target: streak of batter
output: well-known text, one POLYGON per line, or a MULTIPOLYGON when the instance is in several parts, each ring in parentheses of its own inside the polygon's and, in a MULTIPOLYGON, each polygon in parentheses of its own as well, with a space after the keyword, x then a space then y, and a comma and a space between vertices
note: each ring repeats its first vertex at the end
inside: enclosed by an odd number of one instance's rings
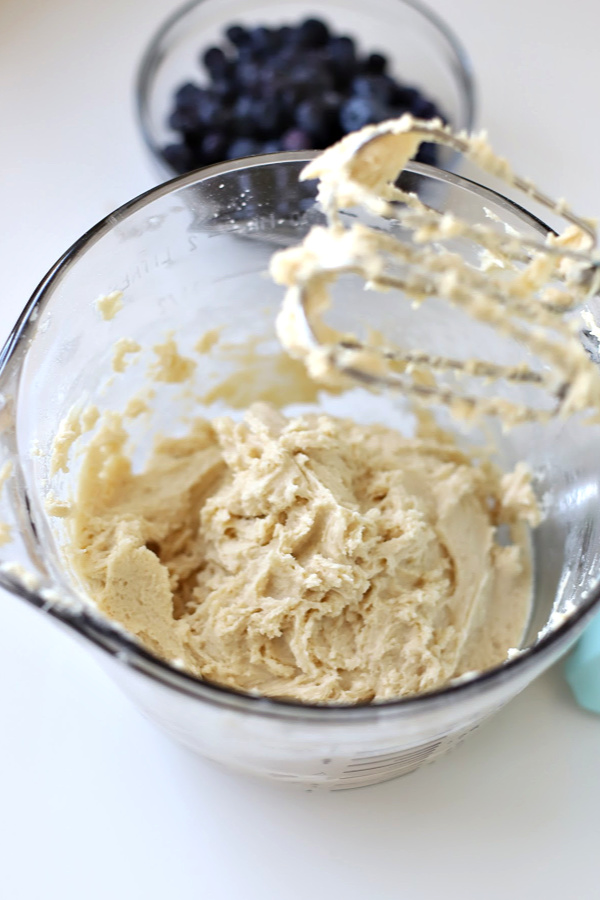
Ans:
POLYGON ((316 414, 288 420, 269 403, 252 405, 241 424, 227 418, 196 421, 188 437, 159 440, 142 474, 133 474, 126 450, 127 435, 119 416, 107 413, 87 450, 71 521, 71 562, 101 610, 124 625, 152 651, 169 660, 178 659, 190 672, 238 689, 309 702, 360 702, 398 697, 435 689, 461 673, 500 664, 521 638, 531 601, 531 566, 526 523, 536 524, 539 514, 524 466, 504 475, 488 462, 476 463, 449 443, 405 438, 392 429, 316 414), (504 547, 497 541, 498 525, 506 524, 512 540, 504 547))

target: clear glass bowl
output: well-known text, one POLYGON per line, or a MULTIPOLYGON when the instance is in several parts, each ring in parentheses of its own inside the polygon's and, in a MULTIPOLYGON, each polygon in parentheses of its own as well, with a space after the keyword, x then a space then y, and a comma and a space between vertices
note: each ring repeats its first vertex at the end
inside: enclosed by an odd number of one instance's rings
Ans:
MULTIPOLYGON (((201 50, 222 42, 225 28, 233 22, 249 26, 295 24, 313 14, 325 19, 337 33, 354 36, 363 52, 380 51, 387 55, 392 65, 392 73, 405 83, 416 86, 443 111, 455 130, 472 130, 475 117, 475 88, 471 63, 462 45, 445 22, 436 14, 416 0, 330 0, 317 6, 300 0, 263 0, 255 3, 244 0, 195 0, 174 12, 161 26, 145 51, 138 71, 136 89, 136 109, 142 136, 152 158, 155 170, 161 179, 173 177, 176 173, 165 160, 160 150, 176 137, 167 122, 175 90, 189 80, 201 82, 203 77, 198 60, 201 50)), ((456 162, 456 155, 439 147, 439 166, 451 169, 456 162)))
MULTIPOLYGON (((81 238, 52 268, 31 298, 0 355, 0 473, 6 461, 13 467, 0 499, 0 521, 11 524, 13 541, 0 549, 0 584, 40 609, 84 640, 125 692, 170 735, 207 758, 235 770, 309 790, 350 788, 395 777, 445 752, 520 691, 572 645, 599 604, 600 538, 600 470, 597 463, 598 429, 573 422, 523 426, 497 438, 500 457, 508 463, 523 457, 535 471, 536 489, 544 499, 548 515, 533 535, 536 568, 534 605, 521 653, 501 666, 426 695, 371 705, 336 707, 311 706, 247 695, 192 677, 146 652, 116 625, 99 616, 69 572, 60 550, 65 521, 48 516, 45 503, 49 488, 60 498, 76 481, 82 456, 72 454, 70 471, 53 476, 49 470, 50 449, 60 422, 74 404, 93 401, 102 409, 122 410, 133 392, 145 386, 149 347, 173 329, 182 353, 192 353, 193 344, 206 329, 223 328, 222 340, 243 351, 253 339, 265 361, 278 347, 273 326, 282 291, 264 275, 273 249, 295 243, 321 216, 313 201, 314 184, 297 182, 308 155, 284 154, 218 165, 160 186, 123 206, 81 238), (135 339, 148 350, 120 376, 110 372, 114 342, 123 335, 135 339), (110 321, 102 321, 94 304, 96 296, 122 289, 124 308, 110 321), (281 194, 287 197, 290 212, 280 210, 281 194)), ((486 210, 533 236, 546 233, 541 222, 499 195, 456 176, 415 164, 403 176, 404 184, 441 209, 457 211, 471 222, 489 221, 486 210)), ((419 312, 400 316, 399 303, 390 294, 369 296, 368 323, 393 338, 401 333, 407 345, 420 345, 425 326, 431 349, 471 352, 480 335, 448 310, 446 321, 424 307, 419 312)), ((136 419, 130 438, 142 451, 156 431, 179 433, 189 415, 242 414, 219 399, 204 409, 179 385, 160 385, 149 425, 136 419)), ((291 406, 287 411, 317 409, 400 427, 406 424, 407 406, 399 394, 372 395, 358 389, 338 397, 322 394, 315 403, 291 406)), ((234 357, 213 352, 198 358, 197 383, 201 388, 240 372, 234 357)), ((339 327, 365 324, 365 295, 361 284, 346 285, 339 327)), ((260 395, 260 380, 243 377, 248 401, 260 395)), ((490 334, 487 349, 492 359, 499 336, 490 334)))

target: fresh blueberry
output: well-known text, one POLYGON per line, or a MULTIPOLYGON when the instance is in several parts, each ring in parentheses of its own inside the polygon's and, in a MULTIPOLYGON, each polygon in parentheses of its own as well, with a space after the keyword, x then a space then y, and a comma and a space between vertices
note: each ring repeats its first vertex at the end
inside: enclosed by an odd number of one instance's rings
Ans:
POLYGON ((222 103, 226 104, 230 104, 237 98, 238 92, 238 88, 233 79, 229 77, 221 78, 214 81, 211 86, 212 95, 222 103))
MULTIPOLYGON (((259 55, 255 52, 251 42, 248 43, 236 48, 237 51, 237 64, 250 61, 255 62, 260 62, 259 55)), ((236 61, 234 58, 234 64, 236 61)))
POLYGON ((192 155, 188 147, 183 144, 174 143, 164 147, 162 151, 163 156, 166 161, 177 173, 182 174, 192 168, 193 164, 192 155))
POLYGON ((219 47, 214 46, 208 49, 203 53, 201 59, 203 64, 213 78, 223 77, 226 73, 228 68, 228 60, 223 50, 219 47))
POLYGON ((292 27, 285 25, 276 29, 278 41, 278 48, 280 49, 293 43, 296 30, 292 27))
POLYGON ((373 124, 382 121, 387 117, 388 109, 375 98, 368 98, 359 96, 355 96, 347 100, 342 107, 340 111, 340 123, 345 133, 357 130, 368 124, 373 124))
POLYGON ((175 94, 175 107, 182 109, 196 106, 201 97, 207 92, 193 83, 186 83, 179 88, 175 94))
POLYGON ((258 142, 251 138, 245 137, 240 137, 233 140, 229 145, 225 154, 225 159, 235 159, 247 156, 250 156, 260 152, 260 146, 258 142))
POLYGON ((216 118, 220 107, 218 100, 214 97, 207 93, 200 100, 196 108, 196 113, 199 121, 204 125, 211 126, 216 118))
POLYGON ((263 56, 269 54, 277 49, 279 45, 279 39, 278 35, 273 29, 263 26, 259 26, 250 30, 250 44, 253 51, 263 56))
POLYGON ((412 111, 414 104, 418 101, 421 96, 419 91, 414 88, 396 83, 395 88, 390 99, 392 105, 404 108, 402 109, 412 111))
POLYGON ((308 60, 306 60, 293 67, 289 75, 290 83, 295 86, 302 87, 304 96, 314 96, 324 91, 332 90, 333 86, 333 80, 325 66, 317 64, 308 60))
POLYGON ((289 71, 306 59, 306 52, 300 48, 290 40, 287 40, 272 58, 273 65, 283 74, 287 75, 289 71))
POLYGON ((264 67, 260 88, 260 94, 261 98, 277 101, 282 91, 288 87, 289 83, 286 69, 274 63, 264 67))
POLYGON ((383 55, 379 53, 371 53, 366 59, 363 65, 364 72, 375 75, 384 74, 386 70, 388 62, 387 58, 383 55))
POLYGON ((236 73, 236 80, 242 89, 250 89, 261 83, 261 67, 258 62, 249 60, 242 62, 237 66, 236 73))
POLYGON ((253 112, 260 131, 265 138, 278 137, 285 128, 289 118, 284 113, 279 103, 274 99, 263 98, 255 101, 253 112))
POLYGON ((348 90, 351 83, 358 73, 355 59, 352 51, 347 59, 344 59, 344 52, 340 53, 336 52, 332 46, 328 45, 321 50, 323 64, 332 79, 333 89, 344 92, 348 90))
POLYGON ((201 145, 201 141, 199 140, 192 144, 186 139, 186 147, 188 148, 190 155, 190 159, 184 171, 188 171, 195 168, 199 168, 208 164, 210 161, 205 158, 202 152, 201 145))
POLYGON ((246 28, 237 24, 233 24, 227 28, 225 34, 230 43, 239 48, 240 47, 248 45, 250 42, 250 36, 246 28))
POLYGON ((296 111, 295 122, 300 129, 310 134, 313 141, 313 146, 316 150, 335 142, 342 135, 339 123, 339 114, 341 103, 341 96, 332 92, 326 92, 320 97, 308 99, 300 103, 296 111))
POLYGON ((225 135, 219 132, 210 132, 203 136, 201 144, 201 152, 203 157, 207 163, 212 163, 220 161, 224 158, 225 153, 227 149, 227 141, 225 135))
POLYGON ((436 166, 438 161, 437 145, 430 143, 422 143, 415 158, 416 161, 430 165, 436 166))
POLYGON ((413 114, 417 117, 425 120, 435 118, 438 114, 438 110, 434 103, 421 96, 413 102, 412 110, 413 114))
POLYGON ((247 94, 240 94, 237 98, 233 106, 233 113, 235 117, 253 116, 255 102, 251 96, 247 94))
POLYGON ((211 96, 203 100, 198 109, 198 116, 204 131, 218 131, 229 132, 233 126, 233 120, 231 107, 224 105, 217 97, 211 96))
POLYGON ((232 114, 232 129, 235 136, 247 138, 253 138, 257 137, 260 131, 260 123, 257 117, 256 110, 256 101, 250 96, 246 94, 239 96, 233 107, 232 114))
POLYGON ((175 109, 171 114, 168 121, 169 126, 175 131, 186 133, 190 133, 196 131, 202 124, 198 115, 198 109, 193 107, 181 107, 175 109))
POLYGON ((295 120, 299 128, 313 135, 319 132, 322 128, 322 120, 325 110, 319 98, 311 98, 301 102, 298 106, 296 111, 295 120))
POLYGON ((274 58, 277 54, 287 42, 287 31, 280 27, 268 28, 268 58, 270 59, 274 58))
POLYGON ((314 18, 310 18, 302 22, 298 30, 298 41, 301 46, 306 47, 320 47, 326 44, 329 38, 329 30, 326 24, 322 20, 314 18))
POLYGON ((266 154, 279 152, 281 148, 279 141, 275 140, 270 140, 263 143, 260 152, 266 154))
POLYGON ((336 58, 341 62, 347 65, 354 65, 356 61, 356 50, 355 41, 351 38, 347 36, 332 36, 329 42, 327 48, 332 57, 336 58))
POLYGON ((288 130, 282 135, 281 142, 282 149, 286 151, 300 151, 307 150, 312 148, 312 142, 309 134, 302 130, 297 128, 288 130))
POLYGON ((352 91, 355 95, 369 99, 373 98, 384 104, 390 105, 393 101, 396 85, 393 79, 385 75, 364 74, 356 77, 352 82, 352 91))

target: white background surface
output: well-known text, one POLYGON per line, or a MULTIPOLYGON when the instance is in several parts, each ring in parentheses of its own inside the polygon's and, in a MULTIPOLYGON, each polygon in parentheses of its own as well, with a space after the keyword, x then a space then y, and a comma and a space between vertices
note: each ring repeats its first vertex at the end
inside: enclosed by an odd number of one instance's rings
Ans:
MULTIPOLYGON (((453 754, 430 767, 397 781, 360 791, 323 795, 288 794, 216 771, 166 740, 126 701, 82 647, 16 599, 0 593, 0 897, 13 900, 187 897, 278 900, 306 898, 492 900, 505 897, 596 898, 600 891, 600 720, 574 706, 558 668, 544 676, 453 754)), ((154 182, 134 126, 131 85, 135 64, 148 37, 173 4, 165 0, 0 0, 0 265, 0 339, 4 336, 39 279, 64 249, 100 217, 154 182)), ((598 114, 600 7, 595 0, 504 0, 494 5, 477 0, 429 0, 461 36, 473 60, 480 90, 480 124, 486 124, 496 147, 549 191, 567 197, 583 213, 600 214, 600 118, 598 114)))

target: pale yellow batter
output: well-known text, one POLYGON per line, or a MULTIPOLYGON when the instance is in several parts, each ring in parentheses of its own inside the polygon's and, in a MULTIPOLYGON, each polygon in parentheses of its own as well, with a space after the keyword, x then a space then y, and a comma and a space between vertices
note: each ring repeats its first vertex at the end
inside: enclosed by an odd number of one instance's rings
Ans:
POLYGON ((531 599, 531 574, 525 521, 537 522, 538 512, 524 468, 504 476, 488 463, 475 464, 449 443, 407 439, 389 428, 315 415, 288 420, 269 403, 253 405, 239 424, 229 419, 197 420, 187 437, 158 442, 143 474, 133 475, 125 447, 127 435, 117 414, 106 415, 86 452, 71 527, 70 561, 101 610, 139 637, 149 649, 196 674, 242 690, 312 702, 356 702, 391 698, 433 689, 464 672, 500 664, 521 638, 531 599), (507 523, 513 539, 506 547, 498 544, 496 526, 507 523))

